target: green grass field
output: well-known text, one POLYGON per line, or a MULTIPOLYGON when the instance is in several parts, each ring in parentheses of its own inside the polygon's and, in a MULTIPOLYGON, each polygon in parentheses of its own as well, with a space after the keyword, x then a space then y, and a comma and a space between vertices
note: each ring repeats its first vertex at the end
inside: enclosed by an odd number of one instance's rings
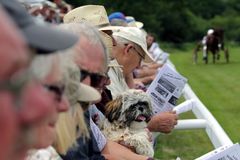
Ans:
MULTIPOLYGON (((195 93, 203 103, 215 117, 234 143, 240 142, 240 66, 240 47, 233 46, 229 46, 230 58, 230 63, 226 64, 222 52, 220 60, 216 64, 212 64, 212 57, 209 57, 209 65, 204 64, 200 57, 202 57, 202 53, 199 52, 199 57, 198 64, 193 64, 192 59, 192 54, 193 48, 191 45, 180 50, 173 49, 165 50, 171 53, 170 58, 180 73, 187 78, 190 85, 195 93)), ((213 149, 213 147, 204 130, 198 129, 200 130, 176 130, 168 135, 161 134, 158 139, 158 144, 155 151, 155 158, 163 160, 175 160, 178 155, 183 160, 192 160, 208 152, 213 149)), ((193 114, 191 112, 180 115, 180 119, 194 118, 193 114)))

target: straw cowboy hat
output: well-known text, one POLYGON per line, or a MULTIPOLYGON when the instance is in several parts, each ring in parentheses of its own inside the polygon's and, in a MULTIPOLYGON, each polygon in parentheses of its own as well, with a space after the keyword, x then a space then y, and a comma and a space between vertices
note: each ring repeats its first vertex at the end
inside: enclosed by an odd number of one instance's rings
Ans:
POLYGON ((91 24, 95 26, 100 30, 113 30, 118 29, 117 27, 113 26, 110 25, 108 18, 107 13, 103 5, 86 5, 74 9, 67 13, 63 18, 64 23, 77 23, 81 22, 86 21, 91 24))
POLYGON ((143 51, 145 56, 144 57, 143 61, 147 63, 154 62, 154 61, 147 49, 146 38, 146 37, 143 31, 142 32, 139 28, 135 27, 123 27, 117 31, 113 33, 114 36, 118 36, 126 39, 135 43, 140 46, 143 51))

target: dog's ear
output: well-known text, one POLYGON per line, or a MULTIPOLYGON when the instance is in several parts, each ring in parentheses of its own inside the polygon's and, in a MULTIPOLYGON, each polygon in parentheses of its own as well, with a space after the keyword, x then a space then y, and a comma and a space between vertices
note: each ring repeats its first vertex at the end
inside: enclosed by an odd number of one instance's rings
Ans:
POLYGON ((118 120, 121 114, 122 104, 122 96, 118 96, 117 98, 113 100, 106 104, 105 109, 106 109, 105 114, 106 117, 108 118, 109 122, 113 122, 114 120, 118 120))

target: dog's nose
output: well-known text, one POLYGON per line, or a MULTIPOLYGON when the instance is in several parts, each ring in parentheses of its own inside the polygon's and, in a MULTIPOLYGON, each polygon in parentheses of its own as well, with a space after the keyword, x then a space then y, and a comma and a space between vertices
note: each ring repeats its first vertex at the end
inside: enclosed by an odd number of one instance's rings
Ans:
POLYGON ((144 108, 140 106, 139 109, 142 113, 143 112, 144 108))

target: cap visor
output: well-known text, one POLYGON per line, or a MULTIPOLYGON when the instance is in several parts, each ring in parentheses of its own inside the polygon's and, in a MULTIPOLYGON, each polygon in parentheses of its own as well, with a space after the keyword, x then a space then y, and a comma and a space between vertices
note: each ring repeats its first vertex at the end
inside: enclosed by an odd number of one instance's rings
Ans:
POLYGON ((70 33, 60 30, 49 25, 40 25, 32 24, 27 27, 23 28, 23 31, 29 45, 35 49, 37 49, 37 52, 40 54, 45 54, 54 52, 59 50, 63 50, 71 47, 78 41, 78 37, 70 33))
POLYGON ((122 28, 122 26, 105 26, 107 27, 102 27, 98 29, 104 31, 105 30, 109 30, 116 31, 122 28))
POLYGON ((101 100, 101 96, 99 92, 95 89, 89 86, 82 83, 80 83, 80 87, 79 88, 80 92, 79 92, 80 94, 78 99, 79 101, 88 102, 96 102, 100 100, 101 100))
POLYGON ((135 23, 138 28, 141 29, 144 25, 142 22, 136 21, 135 23))

